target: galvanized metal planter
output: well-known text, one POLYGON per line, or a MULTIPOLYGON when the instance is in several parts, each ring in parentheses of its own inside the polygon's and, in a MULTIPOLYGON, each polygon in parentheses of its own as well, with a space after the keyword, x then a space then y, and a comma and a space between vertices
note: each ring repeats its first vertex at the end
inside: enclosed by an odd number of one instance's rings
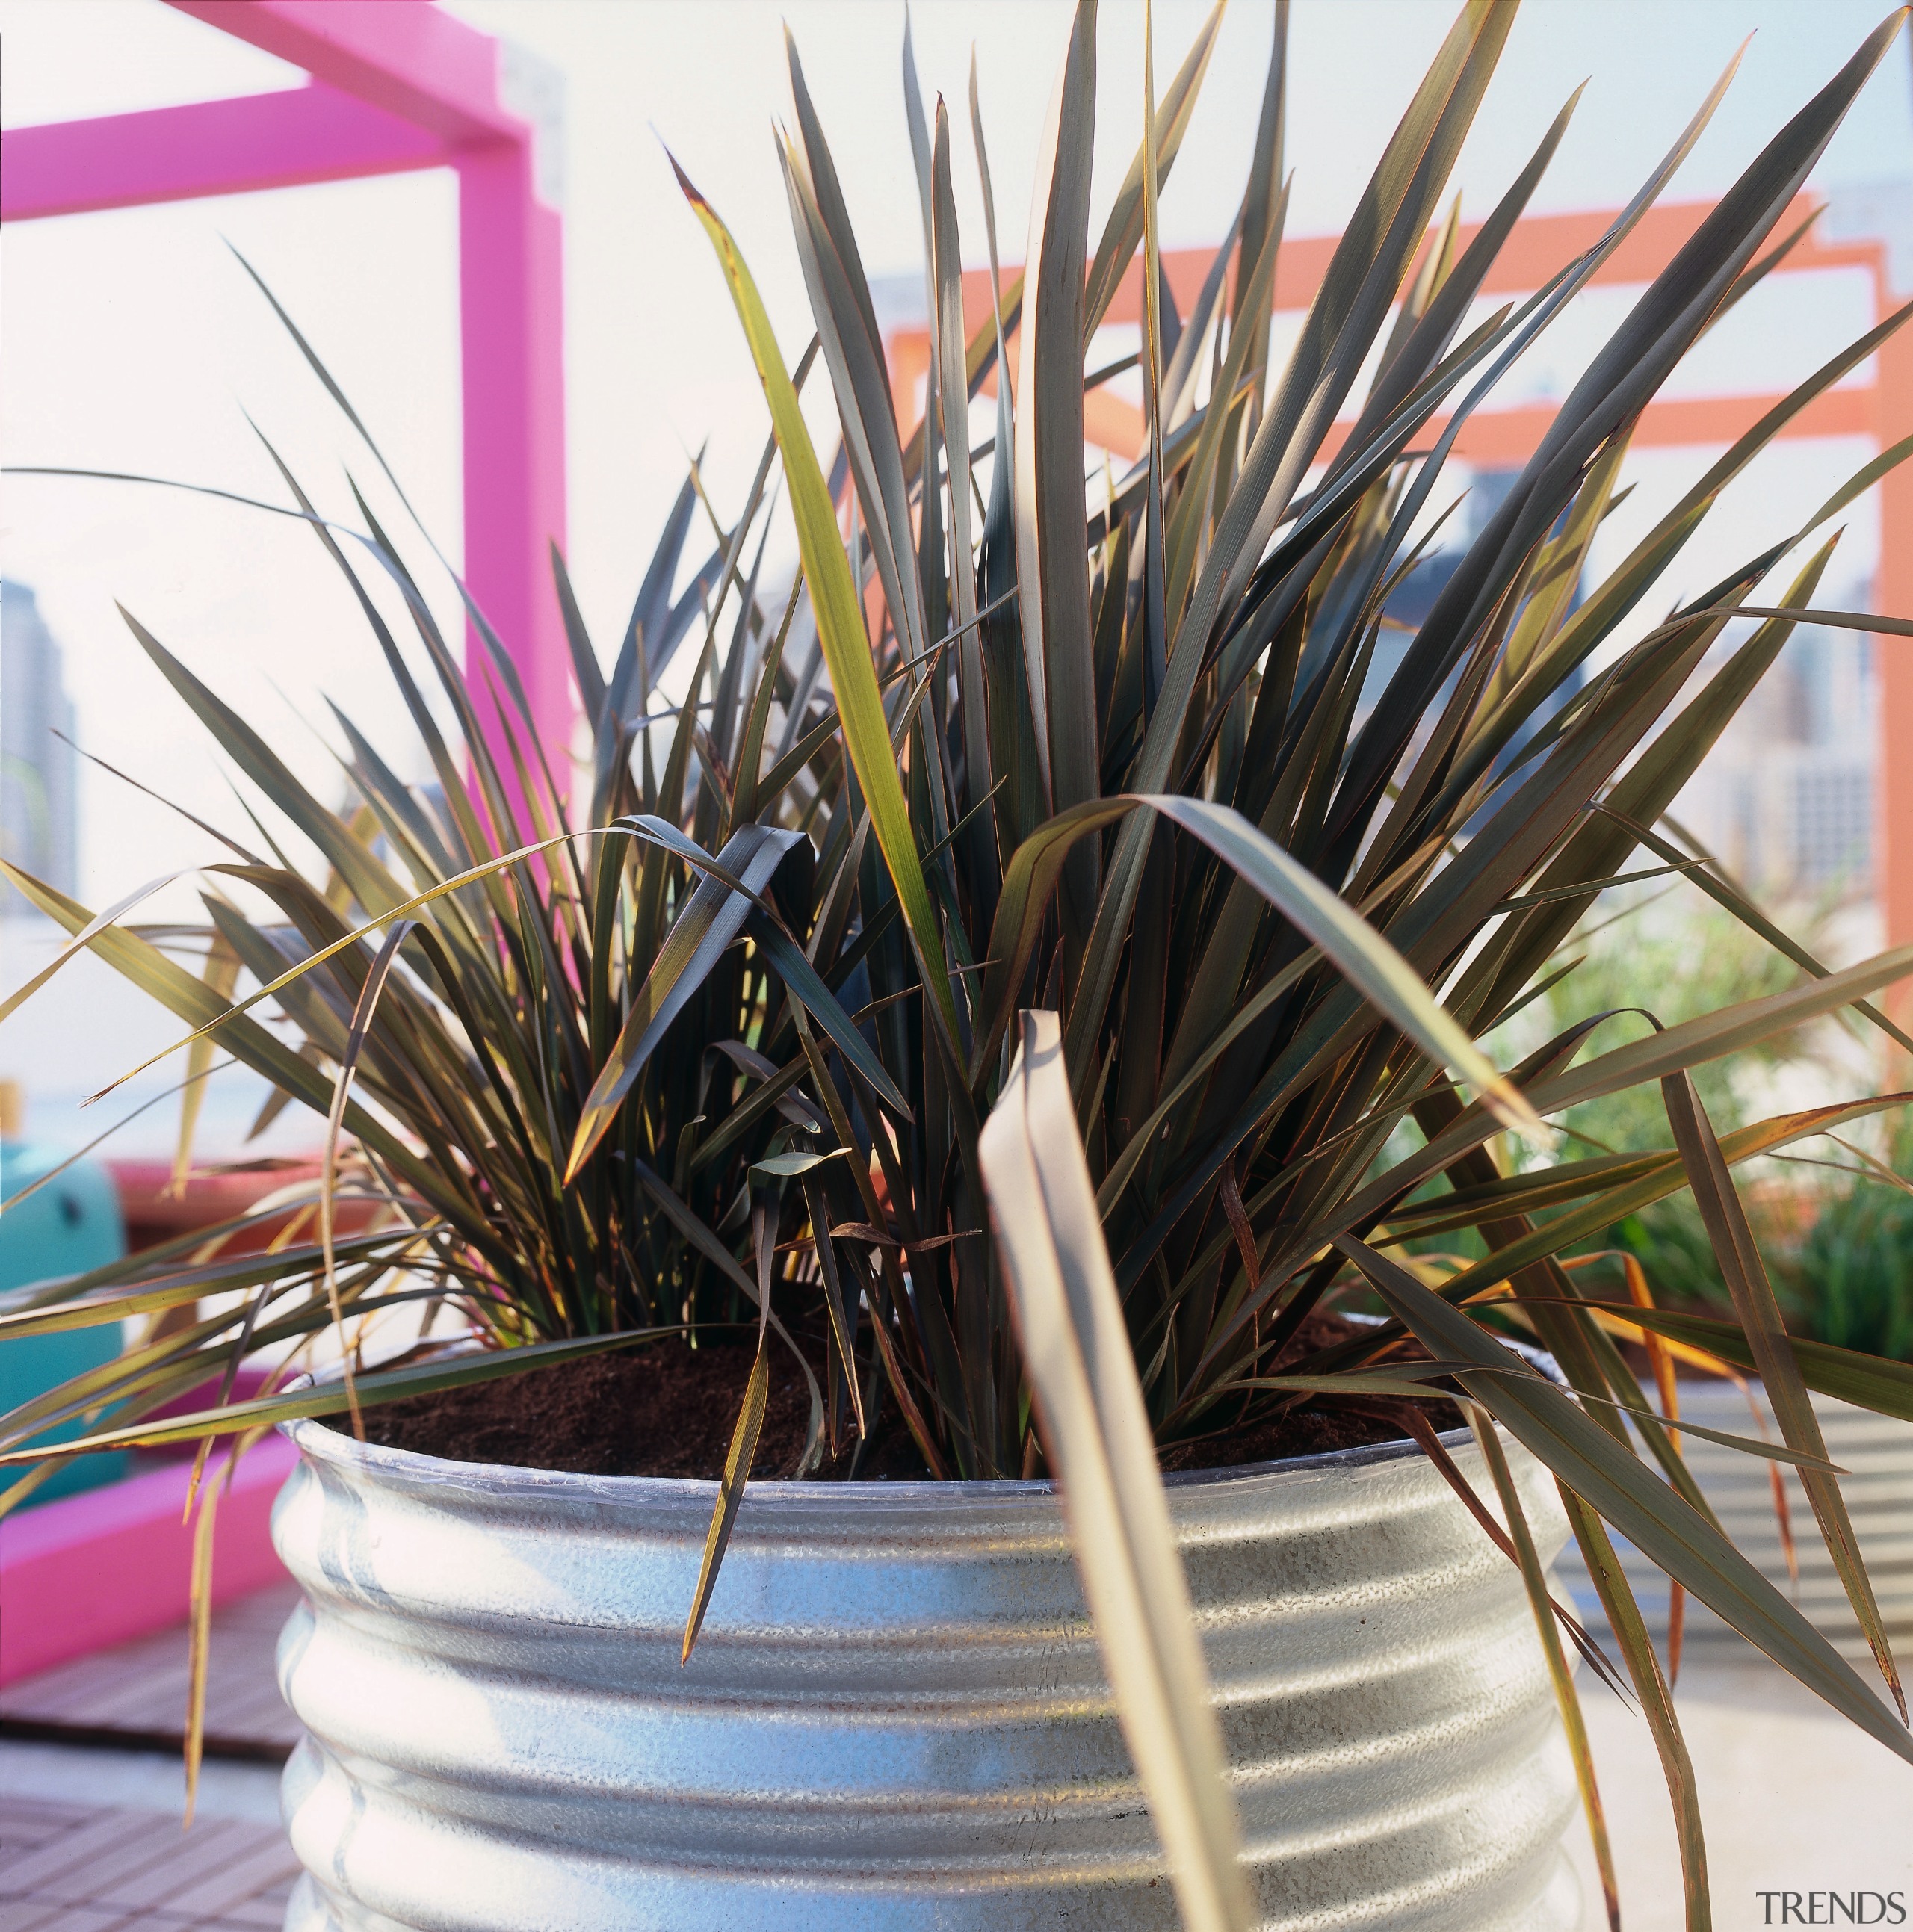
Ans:
MULTIPOLYGON (((300 1932, 758 1932, 1173 1928, 1173 1898, 1104 1683, 1056 1494, 1041 1484, 754 1484, 746 1496, 697 1652, 681 1669, 678 1648, 715 1485, 476 1467, 371 1446, 310 1422, 290 1430, 302 1454, 274 1520, 278 1548, 308 1596, 281 1640, 281 1684, 311 1735, 286 1772, 284 1813, 305 1870, 286 1922, 300 1932)), ((1419 1453, 1404 1444, 1172 1481, 1170 1500, 1227 1734, 1265 1925, 1567 1932, 1579 1924, 1578 1888, 1559 1844, 1575 1802, 1572 1772, 1521 1582, 1419 1453)), ((1566 1533, 1551 1480, 1512 1448, 1535 1532, 1551 1556, 1566 1533)), ((1470 1442, 1447 1438, 1482 1495, 1494 1494, 1470 1442)))

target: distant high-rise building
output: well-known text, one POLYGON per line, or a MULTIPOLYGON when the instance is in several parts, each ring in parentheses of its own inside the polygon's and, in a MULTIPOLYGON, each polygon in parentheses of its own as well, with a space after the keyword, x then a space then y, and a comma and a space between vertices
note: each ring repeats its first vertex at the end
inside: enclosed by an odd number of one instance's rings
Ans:
MULTIPOLYGON (((77 760, 70 740, 74 734, 74 709, 62 683, 61 650, 40 613, 34 592, 12 581, 0 580, 0 848, 8 860, 68 895, 77 891, 77 760)), ((0 887, 0 912, 20 912, 26 903, 11 886, 0 887)))
MULTIPOLYGON (((1863 896, 1871 890, 1878 712, 1870 640, 1863 635, 1802 626, 1788 640, 1775 663, 1728 724, 1674 806, 1674 817, 1743 879, 1761 888, 1809 893, 1863 896)), ((1710 676, 1742 639, 1743 625, 1712 653, 1701 675, 1710 676)), ((1867 608, 1871 593, 1864 586, 1823 601, 1855 610, 1867 608)))

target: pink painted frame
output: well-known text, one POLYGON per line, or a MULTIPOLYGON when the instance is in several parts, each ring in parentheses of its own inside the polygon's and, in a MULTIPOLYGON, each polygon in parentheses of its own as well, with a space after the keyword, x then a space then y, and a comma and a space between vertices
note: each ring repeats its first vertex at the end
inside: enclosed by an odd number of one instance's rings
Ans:
MULTIPOLYGON (((192 1461, 189 1456, 113 1484, 40 1505, 0 1520, 0 1688, 83 1655, 183 1623, 189 1609, 194 1527, 185 1513, 192 1461)), ((275 1433, 249 1450, 219 1504, 210 1596, 215 1606, 287 1579, 269 1539, 270 1514, 284 1480, 298 1458, 290 1444, 275 1433)), ((224 1454, 213 1459, 212 1480, 223 1480, 224 1454)))
POLYGON ((422 0, 168 0, 167 4, 308 70, 310 82, 296 89, 8 131, 0 220, 8 222, 449 166, 458 174, 459 200, 465 576, 474 599, 512 656, 561 785, 573 714, 567 646, 551 582, 548 545, 565 540, 561 218, 539 195, 533 128, 503 104, 500 44, 422 0))
MULTIPOLYGON (((168 4, 308 70, 311 81, 297 89, 8 131, 0 220, 9 222, 449 166, 458 178, 465 573, 473 598, 512 655, 561 784, 573 713, 567 646, 550 576, 548 544, 564 542, 565 503, 560 216, 539 196, 533 128, 503 103, 499 44, 422 0, 168 0, 168 4)), ((0 1522, 0 1684, 179 1622, 188 1612, 191 1532, 181 1521, 188 1468, 184 1463, 42 1506, 0 1522)), ((220 1601, 284 1576, 269 1539, 269 1507, 293 1454, 276 1436, 248 1456, 221 1514, 213 1595, 220 1601)))

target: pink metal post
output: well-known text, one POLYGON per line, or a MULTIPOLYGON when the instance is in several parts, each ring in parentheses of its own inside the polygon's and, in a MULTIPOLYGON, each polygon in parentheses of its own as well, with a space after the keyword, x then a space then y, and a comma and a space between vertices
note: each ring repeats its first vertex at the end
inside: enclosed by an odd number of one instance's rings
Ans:
MULTIPOLYGON (((434 167, 452 166, 459 175, 465 576, 475 599, 512 654, 563 787, 572 709, 565 638, 550 579, 547 544, 564 539, 561 221, 539 193, 534 129, 502 100, 500 46, 422 0, 169 0, 169 4, 308 71, 311 82, 297 90, 8 131, 0 189, 0 220, 10 221, 434 167)), ((484 688, 483 652, 468 638, 467 659, 484 688)))
MULTIPOLYGON (((503 103, 500 45, 422 0, 170 0, 185 11, 308 70, 306 86, 249 97, 8 131, 0 188, 0 220, 8 222, 441 166, 459 175, 465 574, 473 597, 512 656, 563 788, 572 712, 567 652, 549 574, 547 544, 564 540, 564 500, 560 218, 539 191, 534 129, 503 103)), ((6 1522, 0 1555, 0 1682, 180 1621, 188 1612, 189 1531, 180 1526, 184 1466, 51 1504, 6 1522)), ((216 1596, 257 1587, 281 1574, 269 1544, 267 1513, 290 1453, 274 1440, 249 1456, 221 1522, 216 1596)), ((468 637, 467 660, 485 688, 484 652, 468 637)))
POLYGON ((465 154, 459 161, 465 571, 476 602, 511 650, 561 787, 568 778, 569 729, 573 712, 568 650, 551 578, 547 543, 564 539, 565 494, 560 218, 532 192, 532 158, 526 146, 494 143, 465 154))

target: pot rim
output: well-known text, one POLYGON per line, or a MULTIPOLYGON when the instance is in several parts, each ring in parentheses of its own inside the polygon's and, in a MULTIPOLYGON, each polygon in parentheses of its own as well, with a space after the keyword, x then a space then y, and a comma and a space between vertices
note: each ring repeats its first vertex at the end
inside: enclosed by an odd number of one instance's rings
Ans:
MULTIPOLYGON (((701 1503, 707 1509, 719 1488, 718 1479, 603 1474, 464 1461, 382 1444, 360 1442, 320 1417, 302 1417, 275 1426, 302 1454, 316 1462, 356 1465, 432 1484, 461 1484, 530 1494, 548 1494, 555 1489, 584 1494, 701 1503)), ((992 1499, 1035 1501, 1059 1492, 1054 1478, 1020 1478, 834 1481, 773 1479, 748 1480, 743 1500, 762 1504, 854 1504, 866 1508, 883 1500, 917 1509, 941 1504, 954 1508, 992 1499)), ((1299 1479, 1364 1468, 1422 1453, 1414 1441, 1403 1439, 1218 1468, 1162 1472, 1166 1489, 1213 1489, 1234 1481, 1282 1477, 1299 1479)), ((1568 1386, 1551 1354, 1504 1336, 1504 1345, 1558 1386, 1568 1386)), ((1451 1450, 1470 1444, 1473 1432, 1464 1427, 1440 1432, 1437 1440, 1451 1450)), ((321 1378, 308 1372, 288 1383, 287 1393, 316 1385, 321 1378)), ((1348 1318, 1380 1325, 1382 1318, 1351 1314, 1348 1318)))

